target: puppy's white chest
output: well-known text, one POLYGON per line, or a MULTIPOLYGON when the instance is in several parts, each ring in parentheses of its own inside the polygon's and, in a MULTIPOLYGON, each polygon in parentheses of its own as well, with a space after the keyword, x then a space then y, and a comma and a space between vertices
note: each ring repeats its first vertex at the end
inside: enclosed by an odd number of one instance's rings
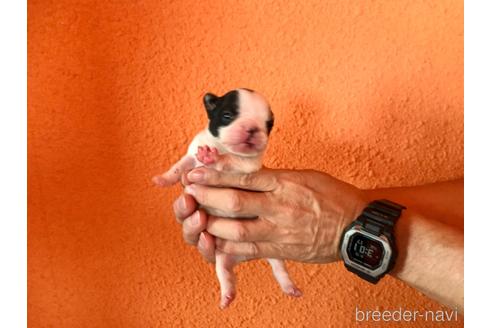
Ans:
POLYGON ((196 135, 188 148, 187 155, 195 158, 195 163, 194 167, 206 166, 219 171, 224 171, 242 173, 249 173, 257 171, 261 168, 262 155, 249 157, 241 156, 228 152, 222 144, 205 130, 196 135), (204 152, 204 148, 210 149, 204 152), (210 153, 216 150, 216 154, 210 153))

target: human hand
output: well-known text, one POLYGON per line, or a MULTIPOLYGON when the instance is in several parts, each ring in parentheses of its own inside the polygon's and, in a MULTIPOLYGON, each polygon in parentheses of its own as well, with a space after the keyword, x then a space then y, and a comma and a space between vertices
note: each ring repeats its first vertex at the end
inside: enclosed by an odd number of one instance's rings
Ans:
MULTIPOLYGON (((183 238, 186 243, 197 247, 199 251, 206 260, 210 262, 215 262, 215 238, 205 231, 207 227, 207 214, 203 209, 199 209, 197 203, 193 197, 184 193, 174 201, 173 208, 177 222, 182 224, 182 228, 183 238)), ((189 185, 190 183, 187 178, 187 172, 182 177, 181 181, 184 186, 189 185)))
POLYGON ((248 258, 275 258, 317 263, 325 263, 340 259, 338 248, 342 230, 360 214, 367 203, 361 190, 321 172, 306 170, 300 171, 263 169, 255 173, 243 174, 216 171, 202 167, 188 172, 185 193, 178 199, 175 208, 176 215, 183 223, 183 236, 189 244, 198 244, 198 249, 207 260, 212 261, 215 247, 223 252, 248 258), (196 210, 197 202, 209 208, 217 209, 233 218, 208 216, 201 210, 196 210), (237 217, 252 218, 256 219, 237 219, 237 217))

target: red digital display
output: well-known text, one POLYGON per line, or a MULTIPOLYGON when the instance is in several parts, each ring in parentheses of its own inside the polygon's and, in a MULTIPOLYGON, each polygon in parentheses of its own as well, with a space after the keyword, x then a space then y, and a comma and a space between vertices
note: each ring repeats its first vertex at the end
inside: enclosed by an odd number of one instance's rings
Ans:
POLYGON ((382 259, 384 255, 384 248, 381 242, 378 241, 359 233, 355 233, 349 240, 348 254, 350 259, 355 262, 360 264, 373 270, 377 268, 381 265, 382 259))

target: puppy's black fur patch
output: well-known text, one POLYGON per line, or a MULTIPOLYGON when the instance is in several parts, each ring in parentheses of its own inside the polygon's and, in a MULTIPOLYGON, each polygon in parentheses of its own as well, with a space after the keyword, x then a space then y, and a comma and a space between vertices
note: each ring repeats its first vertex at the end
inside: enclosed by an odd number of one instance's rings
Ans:
MULTIPOLYGON (((220 127, 226 126, 232 123, 239 115, 239 93, 237 90, 233 90, 220 97, 219 97, 214 94, 210 93, 205 94, 203 100, 209 120, 209 130, 213 136, 218 137, 219 133, 218 131, 220 127)), ((266 123, 267 134, 269 135, 274 125, 274 115, 270 108, 270 119, 266 123)), ((254 90, 243 88, 242 89, 253 93, 254 90)))
POLYGON ((227 93, 221 97, 219 97, 211 93, 206 94, 203 99, 209 121, 209 130, 213 136, 218 137, 219 134, 218 129, 221 127, 226 126, 230 124, 238 117, 239 113, 239 93, 236 89, 227 93))

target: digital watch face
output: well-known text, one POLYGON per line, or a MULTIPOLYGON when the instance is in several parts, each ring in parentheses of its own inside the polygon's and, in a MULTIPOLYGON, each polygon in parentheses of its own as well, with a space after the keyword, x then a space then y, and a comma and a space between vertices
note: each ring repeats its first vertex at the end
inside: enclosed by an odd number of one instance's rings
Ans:
POLYGON ((359 233, 355 233, 354 235, 350 237, 348 251, 348 255, 351 260, 364 266, 372 270, 377 269, 381 264, 385 252, 382 243, 369 237, 359 233))

